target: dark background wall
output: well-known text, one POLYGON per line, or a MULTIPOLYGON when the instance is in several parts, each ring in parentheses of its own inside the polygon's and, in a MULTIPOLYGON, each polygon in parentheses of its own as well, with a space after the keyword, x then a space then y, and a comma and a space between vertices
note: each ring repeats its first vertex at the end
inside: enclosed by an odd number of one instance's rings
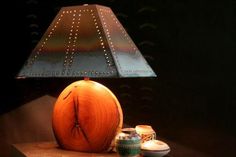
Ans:
POLYGON ((127 30, 129 34, 158 76, 157 78, 123 79, 95 79, 106 85, 116 94, 119 99, 124 111, 124 118, 125 122, 134 126, 141 123, 150 124, 163 136, 187 144, 191 144, 205 151, 197 141, 198 132, 205 131, 209 133, 203 133, 205 140, 210 133, 219 132, 223 135, 229 135, 235 138, 236 126, 236 93, 235 54, 236 50, 235 37, 235 9, 236 3, 232 0, 222 2, 201 0, 195 1, 129 0, 107 0, 89 1, 69 0, 65 1, 59 0, 46 1, 32 0, 24 0, 20 1, 13 1, 8 4, 4 5, 9 11, 2 11, 2 35, 1 65, 3 84, 8 86, 2 88, 0 114, 6 113, 33 99, 45 94, 49 94, 56 97, 65 87, 77 79, 44 79, 14 80, 15 76, 61 7, 72 5, 80 5, 86 3, 99 4, 109 6, 115 13, 120 21, 127 30), (193 138, 189 141, 185 135, 190 131, 197 131, 188 136, 193 138))

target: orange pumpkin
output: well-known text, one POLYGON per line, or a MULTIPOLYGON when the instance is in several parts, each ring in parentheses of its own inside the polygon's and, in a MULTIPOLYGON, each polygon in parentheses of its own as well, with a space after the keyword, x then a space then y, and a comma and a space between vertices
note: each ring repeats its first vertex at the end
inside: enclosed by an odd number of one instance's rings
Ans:
POLYGON ((59 96, 55 104, 53 112, 52 123, 54 134, 58 143, 62 148, 70 150, 89 152, 102 152, 106 151, 110 148, 117 133, 122 128, 123 122, 123 116, 121 107, 117 99, 113 93, 109 89, 102 85, 96 82, 88 80, 81 80, 73 83, 66 87, 59 96))

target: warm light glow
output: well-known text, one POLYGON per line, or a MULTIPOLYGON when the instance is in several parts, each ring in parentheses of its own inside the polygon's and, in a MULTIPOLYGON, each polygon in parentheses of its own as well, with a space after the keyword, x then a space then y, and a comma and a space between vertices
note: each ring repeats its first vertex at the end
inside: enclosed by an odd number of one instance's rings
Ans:
POLYGON ((53 122, 52 120, 54 134, 60 146, 65 149, 72 150, 88 152, 101 152, 106 151, 113 146, 113 142, 117 133, 121 130, 123 123, 123 116, 121 107, 117 99, 113 93, 106 87, 96 82, 88 80, 86 77, 85 80, 77 81, 71 84, 64 89, 58 98, 55 104, 53 112, 53 122))

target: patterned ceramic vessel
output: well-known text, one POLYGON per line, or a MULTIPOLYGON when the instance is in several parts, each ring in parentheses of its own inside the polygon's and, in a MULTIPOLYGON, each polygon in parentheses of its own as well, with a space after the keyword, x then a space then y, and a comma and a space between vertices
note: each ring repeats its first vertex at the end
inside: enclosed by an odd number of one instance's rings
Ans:
POLYGON ((119 155, 119 156, 124 157, 138 157, 141 152, 141 139, 139 135, 136 132, 134 128, 124 128, 121 133, 119 133, 116 137, 116 150, 119 155))
POLYGON ((141 143, 143 143, 147 141, 154 140, 156 139, 156 133, 150 125, 137 125, 135 128, 136 132, 140 135, 141 139, 141 143))

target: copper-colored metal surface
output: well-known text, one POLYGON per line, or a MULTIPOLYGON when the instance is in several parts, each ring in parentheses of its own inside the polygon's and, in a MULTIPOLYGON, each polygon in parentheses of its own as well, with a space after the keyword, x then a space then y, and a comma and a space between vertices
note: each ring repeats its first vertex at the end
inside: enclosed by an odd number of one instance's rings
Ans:
POLYGON ((84 5, 80 6, 63 7, 59 12, 39 42, 18 74, 18 78, 33 77, 155 77, 155 74, 131 39, 110 8, 98 5, 84 5))

